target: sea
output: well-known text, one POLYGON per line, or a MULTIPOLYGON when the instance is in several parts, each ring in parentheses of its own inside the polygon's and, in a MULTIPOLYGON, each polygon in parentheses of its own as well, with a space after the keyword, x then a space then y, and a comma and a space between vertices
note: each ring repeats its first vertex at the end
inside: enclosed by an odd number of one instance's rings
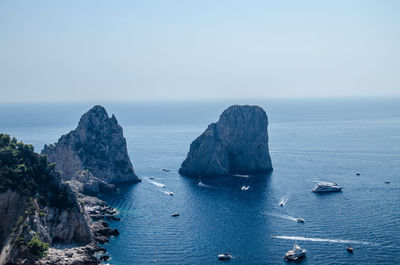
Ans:
MULTIPOLYGON (((119 230, 121 234, 105 245, 110 264, 287 264, 283 256, 296 243, 307 250, 307 256, 300 264, 400 264, 400 98, 337 98, 333 99, 285 99, 167 102, 101 102, 110 115, 115 114, 124 132, 131 161, 142 182, 128 186, 121 186, 118 193, 100 195, 104 200, 119 211, 120 221, 110 221, 110 226, 119 230), (264 108, 269 118, 269 145, 274 171, 264 176, 238 176, 210 179, 189 178, 179 175, 178 170, 189 149, 190 143, 204 131, 211 122, 217 121, 222 111, 232 104, 256 104, 264 108), (344 188, 342 192, 327 194, 317 194, 310 192, 318 181, 335 182, 344 188), (217 254, 230 253, 233 257, 229 262, 218 261, 217 254), (347 245, 354 247, 354 254, 346 251, 347 245), (304 223, 297 223, 296 217, 304 218, 304 223), (248 190, 241 190, 243 185, 250 186, 248 190), (179 217, 171 217, 172 213, 179 213, 179 217)), ((56 142, 60 136, 75 128, 81 115, 92 107, 96 102, 78 103, 40 103, 0 104, 0 132, 6 133, 34 146, 39 153, 45 144, 56 142)))

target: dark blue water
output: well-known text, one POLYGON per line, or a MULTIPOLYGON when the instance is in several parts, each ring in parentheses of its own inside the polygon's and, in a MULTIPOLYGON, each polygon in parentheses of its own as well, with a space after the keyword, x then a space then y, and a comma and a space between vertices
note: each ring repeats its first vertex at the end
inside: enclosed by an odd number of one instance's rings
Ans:
MULTIPOLYGON (((112 239, 106 247, 111 258, 110 264, 218 264, 216 257, 219 253, 230 252, 234 257, 228 264, 284 264, 283 255, 296 242, 308 250, 307 257, 301 264, 393 264, 400 263, 400 140, 400 99, 360 99, 355 100, 279 100, 264 102, 249 102, 261 104, 269 115, 270 147, 274 170, 270 175, 246 178, 237 177, 214 180, 201 180, 207 186, 198 186, 199 180, 182 177, 176 172, 187 153, 190 143, 232 102, 184 103, 144 103, 104 104, 110 113, 115 113, 124 130, 130 156, 136 171, 143 181, 131 187, 122 187, 119 193, 102 197, 120 211, 121 221, 109 223, 120 230, 121 236, 112 239), (344 187, 341 193, 322 195, 312 194, 310 190, 318 180, 333 181, 344 187), (354 248, 354 254, 347 253, 346 247, 350 243, 354 248), (296 223, 295 217, 305 218, 305 224, 296 223), (242 185, 250 185, 247 192, 240 189, 242 185), (175 211, 181 214, 176 218, 170 216, 175 211), (166 195, 166 191, 174 191, 174 196, 166 195), (161 168, 169 168, 172 172, 163 172, 161 168), (158 187, 157 183, 165 184, 166 188, 158 187), (279 201, 284 201, 286 206, 279 206, 279 201), (148 177, 155 178, 153 183, 148 177), (385 184, 385 179, 392 183, 385 184)), ((75 127, 81 114, 89 108, 92 104, 76 104, 72 105, 0 105, 0 131, 9 133, 35 146, 36 150, 41 149, 44 143, 55 142, 59 137, 75 127)))

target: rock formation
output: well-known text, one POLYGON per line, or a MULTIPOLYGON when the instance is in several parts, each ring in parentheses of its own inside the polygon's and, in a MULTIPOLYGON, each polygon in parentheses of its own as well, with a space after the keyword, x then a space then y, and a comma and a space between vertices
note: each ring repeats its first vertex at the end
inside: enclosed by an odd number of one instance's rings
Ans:
POLYGON ((218 122, 210 124, 206 130, 190 145, 190 150, 179 171, 180 174, 193 177, 219 176, 241 174, 251 175, 264 174, 272 170, 272 166, 268 146, 268 118, 265 112, 261 107, 244 105, 245 106, 235 105, 225 110, 221 115, 218 122))
POLYGON ((95 193, 103 189, 113 189, 106 184, 131 183, 140 181, 134 171, 127 152, 126 140, 123 136, 123 132, 114 115, 110 119, 104 107, 96 105, 82 116, 76 129, 61 137, 58 142, 53 145, 45 145, 42 153, 48 156, 49 161, 56 163, 56 168, 62 175, 65 181, 75 180, 84 184, 81 188, 88 193, 95 193))
MULTIPOLYGON (((55 164, 48 162, 47 156, 35 153, 32 146, 18 142, 15 138, 11 139, 9 135, 0 134, 0 264, 69 264, 80 265, 101 264, 94 254, 101 251, 105 254, 105 249, 96 245, 96 243, 107 243, 110 236, 119 236, 119 230, 110 228, 105 219, 119 220, 116 210, 97 198, 83 195, 71 182, 62 182, 60 172, 55 170, 55 164), (54 243, 65 244, 78 243, 80 247, 67 247, 60 249, 51 248, 54 243)), ((85 174, 79 176, 83 178, 89 177, 85 174)), ((108 257, 103 255, 103 259, 108 257)))

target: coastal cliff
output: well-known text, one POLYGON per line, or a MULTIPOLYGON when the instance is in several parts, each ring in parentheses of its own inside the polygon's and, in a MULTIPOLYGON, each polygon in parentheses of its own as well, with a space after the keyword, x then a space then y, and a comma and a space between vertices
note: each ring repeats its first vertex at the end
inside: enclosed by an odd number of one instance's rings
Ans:
POLYGON ((61 173, 64 181, 74 181, 73 185, 77 187, 79 191, 91 194, 95 194, 100 191, 114 190, 111 184, 132 183, 140 181, 135 173, 128 155, 126 141, 123 135, 122 127, 119 125, 115 116, 109 117, 103 106, 96 105, 82 116, 76 129, 67 134, 62 136, 57 143, 50 145, 45 145, 42 153, 48 156, 49 161, 56 163, 56 170, 61 173))
POLYGON ((0 223, 0 264, 30 264, 43 257, 51 244, 55 242, 66 243, 76 242, 84 244, 89 243, 93 240, 90 224, 89 216, 85 215, 83 207, 78 201, 76 195, 69 186, 63 183, 59 175, 54 168, 54 164, 50 164, 45 156, 41 156, 33 151, 33 147, 19 142, 14 138, 10 139, 10 135, 0 134, 0 210, 1 214, 0 223))
POLYGON ((218 122, 210 124, 206 130, 196 139, 191 143, 189 151, 179 170, 179 174, 192 177, 206 177, 223 176, 239 174, 248 175, 255 175, 267 173, 273 169, 269 152, 268 141, 268 118, 264 110, 260 106, 234 105, 225 110, 221 115, 218 122))
MULTIPOLYGON (((105 219, 120 220, 114 215, 118 212, 99 199, 81 194, 76 188, 68 182, 64 182, 59 172, 55 170, 55 164, 49 162, 46 155, 40 155, 34 152, 32 145, 22 143, 6 134, 0 134, 0 264, 72 264, 76 265, 87 264, 97 264, 101 262, 93 255, 97 252, 105 252, 104 248, 99 247, 95 243, 107 243, 109 236, 119 236, 118 230, 110 228, 105 219), (55 244, 65 247, 54 248, 55 244)), ((108 255, 102 258, 107 259, 108 255)))

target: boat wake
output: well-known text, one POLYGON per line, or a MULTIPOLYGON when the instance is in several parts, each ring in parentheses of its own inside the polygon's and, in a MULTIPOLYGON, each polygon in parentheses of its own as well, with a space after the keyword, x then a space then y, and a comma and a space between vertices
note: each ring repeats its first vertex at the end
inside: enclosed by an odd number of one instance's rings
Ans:
POLYGON ((247 178, 249 178, 249 175, 246 175, 236 174, 232 176, 236 177, 247 178))
POLYGON ((280 199, 279 204, 280 206, 284 206, 288 201, 289 200, 289 196, 285 196, 287 195, 284 196, 280 199))
POLYGON ((297 218, 296 218, 292 216, 279 214, 271 213, 264 213, 267 215, 276 217, 288 220, 295 221, 293 222, 298 222, 297 218))
POLYGON ((163 193, 169 195, 169 196, 173 196, 175 194, 173 192, 169 191, 162 191, 163 193))
POLYGON ((379 244, 367 242, 365 241, 350 240, 336 239, 314 238, 310 238, 298 236, 279 236, 273 235, 272 238, 282 239, 286 240, 301 241, 323 242, 334 243, 346 244, 371 245, 376 246, 380 246, 379 244))
POLYGON ((211 188, 211 186, 203 183, 204 182, 199 181, 197 185, 201 187, 204 187, 211 188))
POLYGON ((165 184, 157 182, 153 180, 149 179, 147 179, 150 184, 160 187, 165 188, 165 184))

